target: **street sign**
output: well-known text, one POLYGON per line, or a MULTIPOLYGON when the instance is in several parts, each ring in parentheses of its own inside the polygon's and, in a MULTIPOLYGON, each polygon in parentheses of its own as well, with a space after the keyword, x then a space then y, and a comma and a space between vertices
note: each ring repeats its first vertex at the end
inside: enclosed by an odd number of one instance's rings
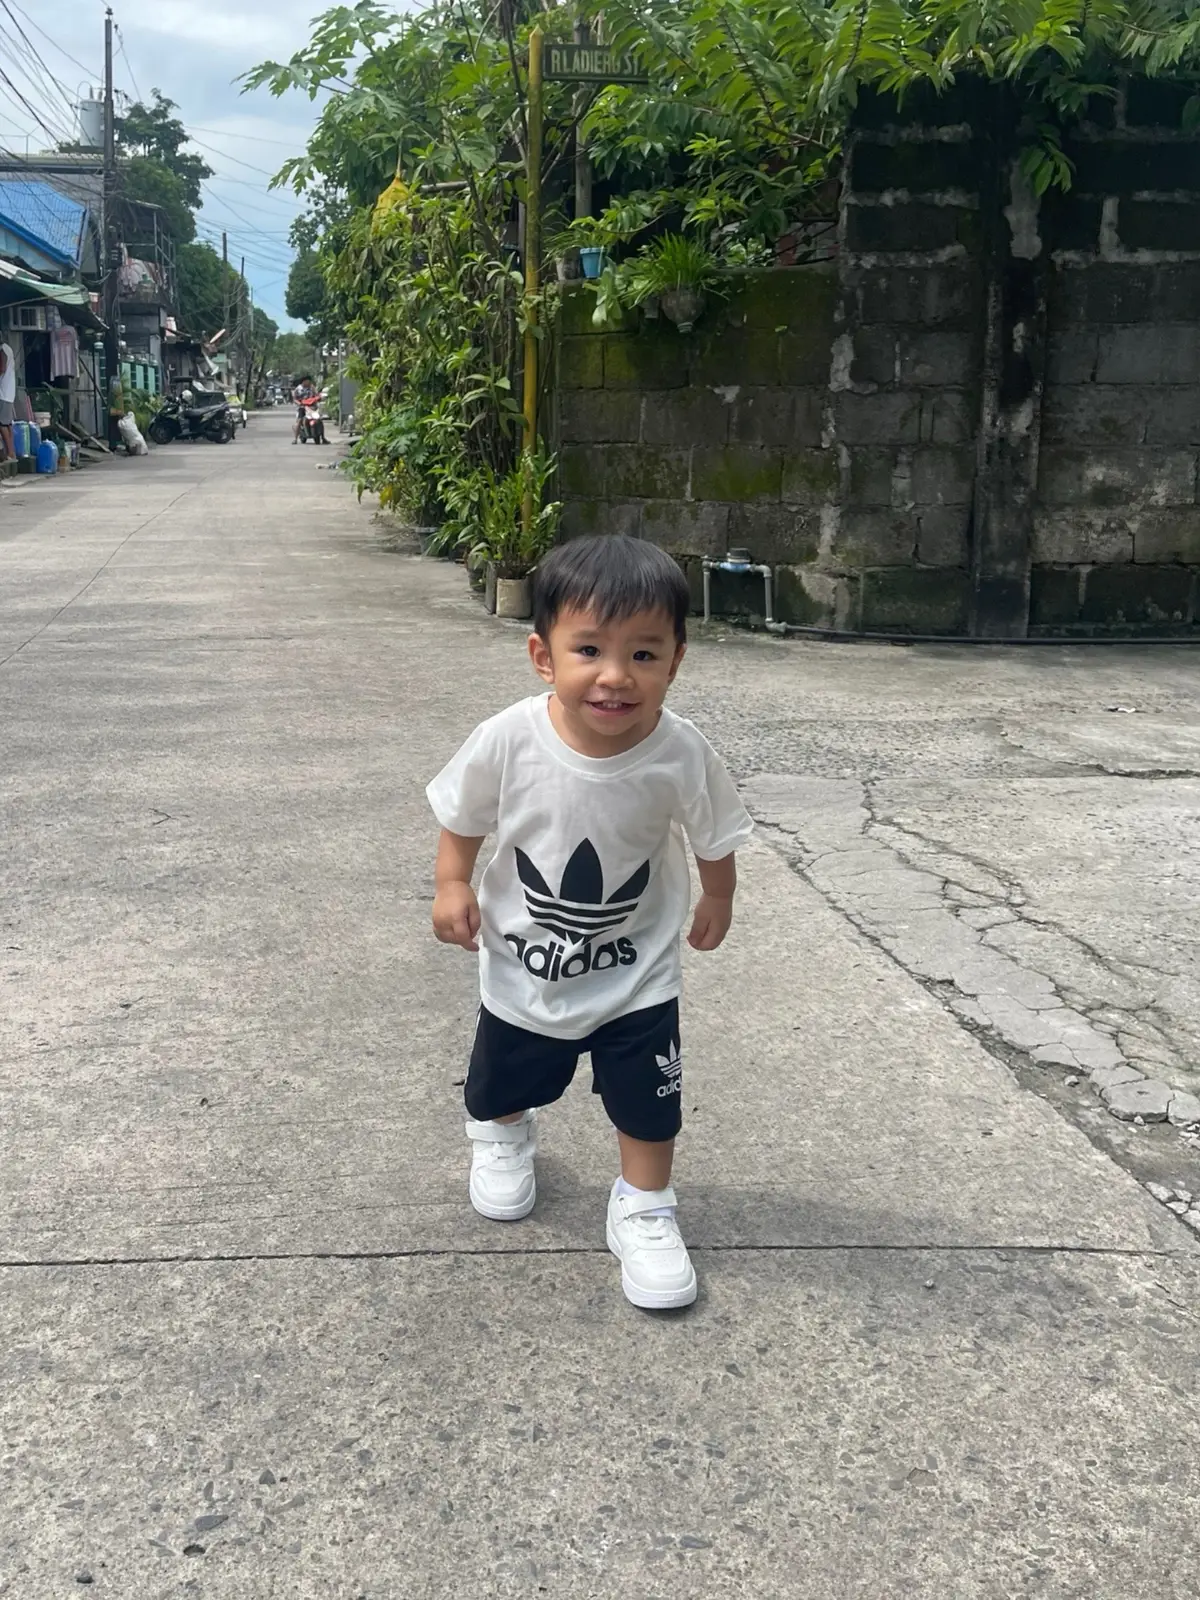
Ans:
POLYGON ((618 51, 599 45, 566 42, 544 44, 544 75, 547 80, 558 81, 589 82, 605 84, 648 82, 648 76, 631 53, 618 51))

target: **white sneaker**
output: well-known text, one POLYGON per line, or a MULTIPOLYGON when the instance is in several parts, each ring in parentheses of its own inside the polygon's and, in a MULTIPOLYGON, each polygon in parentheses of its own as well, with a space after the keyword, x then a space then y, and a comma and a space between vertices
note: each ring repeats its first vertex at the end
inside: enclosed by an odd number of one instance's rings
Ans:
POLYGON ((521 1220, 534 1208, 536 1196, 534 1157, 536 1153, 536 1111, 530 1110, 516 1123, 466 1121, 465 1128, 472 1145, 472 1161, 469 1184, 470 1199, 475 1210, 489 1219, 507 1221, 521 1220))
POLYGON ((676 1206, 674 1188, 632 1196, 619 1194, 615 1182, 608 1205, 607 1246, 622 1263, 622 1289, 628 1301, 644 1309, 670 1309, 691 1305, 697 1297, 697 1278, 674 1215, 660 1216, 646 1214, 665 1206, 676 1206))

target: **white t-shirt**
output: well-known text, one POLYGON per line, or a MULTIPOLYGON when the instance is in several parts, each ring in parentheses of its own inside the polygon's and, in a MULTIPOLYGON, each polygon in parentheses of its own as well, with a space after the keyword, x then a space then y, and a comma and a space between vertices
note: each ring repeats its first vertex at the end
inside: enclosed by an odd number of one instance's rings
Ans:
POLYGON ((6 361, 5 369, 0 375, 0 402, 15 402, 17 385, 14 353, 10 345, 3 342, 0 346, 6 361))
POLYGON ((426 790, 440 826, 471 838, 497 832, 496 853, 484 872, 479 891, 481 996, 487 1010, 516 1026, 555 1038, 579 1039, 616 1017, 678 996, 681 982, 679 939, 691 896, 683 833, 699 859, 720 860, 745 842, 754 827, 720 759, 693 724, 665 709, 654 733, 626 753, 597 760, 565 745, 549 720, 549 695, 537 695, 482 723, 426 790))

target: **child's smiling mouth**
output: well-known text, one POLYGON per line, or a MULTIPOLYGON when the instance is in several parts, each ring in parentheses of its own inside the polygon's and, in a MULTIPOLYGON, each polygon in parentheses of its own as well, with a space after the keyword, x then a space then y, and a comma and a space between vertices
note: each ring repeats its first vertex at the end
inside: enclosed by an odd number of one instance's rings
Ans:
POLYGON ((599 700, 589 700, 585 702, 589 709, 600 716, 613 717, 627 715, 639 709, 637 703, 618 699, 603 699, 599 700))

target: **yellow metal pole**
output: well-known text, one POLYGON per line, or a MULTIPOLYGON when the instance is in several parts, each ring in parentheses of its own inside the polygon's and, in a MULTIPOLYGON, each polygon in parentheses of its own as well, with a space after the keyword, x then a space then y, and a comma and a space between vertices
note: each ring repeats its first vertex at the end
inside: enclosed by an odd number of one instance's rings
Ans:
MULTIPOLYGON (((541 179, 543 150, 543 31, 535 26, 529 37, 527 168, 524 251, 525 255, 526 329, 524 336, 524 448, 530 452, 536 447, 538 412, 539 356, 537 329, 537 299, 540 288, 541 179)), ((532 492, 525 498, 524 517, 526 529, 533 523, 532 492)))

